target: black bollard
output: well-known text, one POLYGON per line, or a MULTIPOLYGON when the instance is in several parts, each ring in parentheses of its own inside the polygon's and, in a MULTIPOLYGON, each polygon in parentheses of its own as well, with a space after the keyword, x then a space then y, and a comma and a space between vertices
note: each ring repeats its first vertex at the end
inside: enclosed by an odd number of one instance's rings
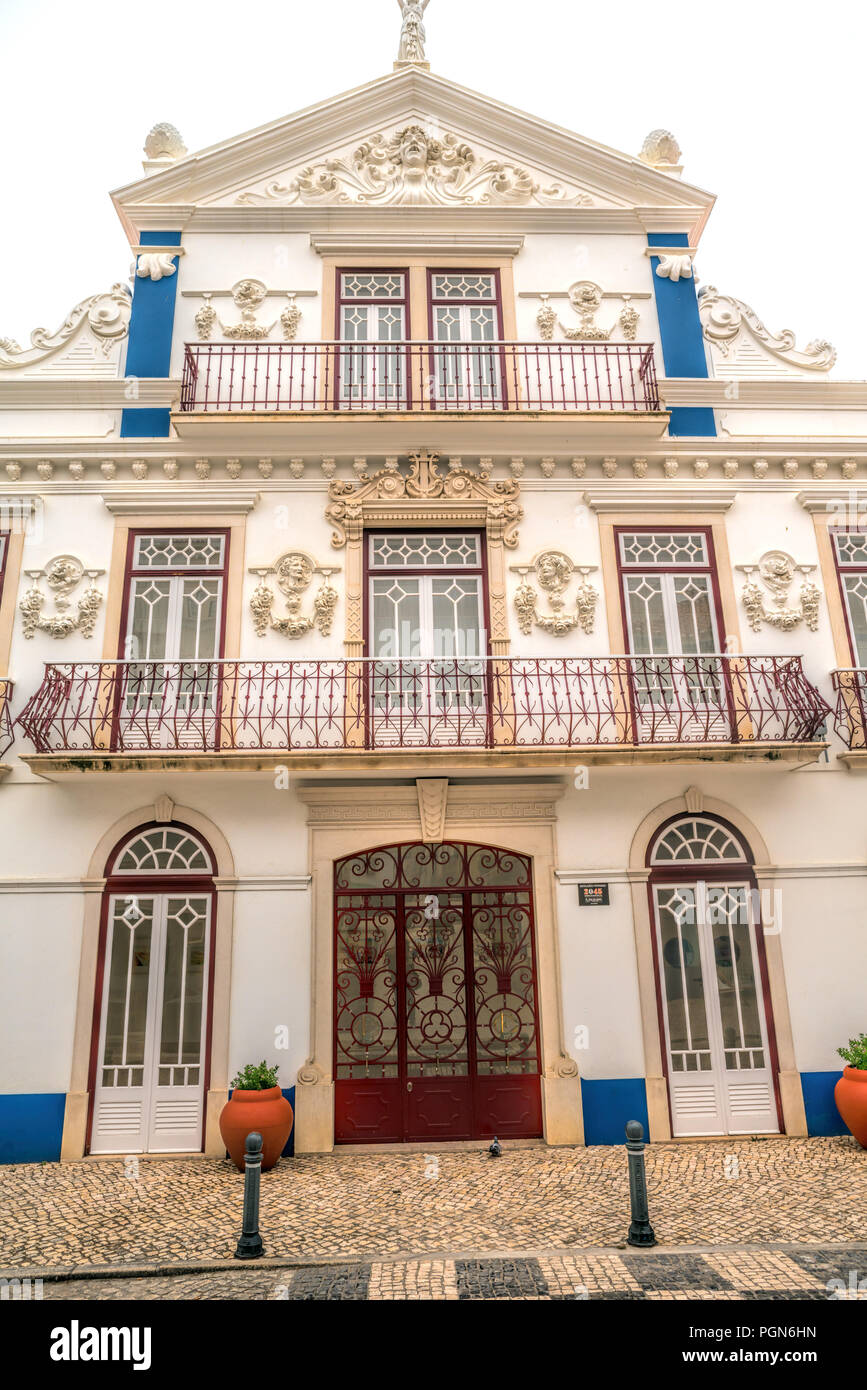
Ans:
POLYGON ((649 1220, 648 1202, 644 1154, 643 1127, 638 1121, 631 1121, 626 1124, 627 1148, 630 1189, 631 1213, 632 1218, 627 1237, 627 1244, 640 1247, 651 1247, 656 1245, 656 1237, 649 1220))
POLYGON ((261 1257, 264 1252, 262 1240, 258 1229, 260 1188, 263 1140, 259 1133, 255 1132, 248 1134, 245 1143, 245 1176, 242 1233, 235 1252, 235 1258, 245 1260, 261 1257))

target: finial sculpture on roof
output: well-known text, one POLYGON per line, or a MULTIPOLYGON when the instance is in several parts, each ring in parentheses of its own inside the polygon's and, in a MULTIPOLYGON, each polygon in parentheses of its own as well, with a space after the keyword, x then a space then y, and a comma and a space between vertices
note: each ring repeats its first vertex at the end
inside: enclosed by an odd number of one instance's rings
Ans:
POLYGON ((639 157, 642 161, 651 167, 661 169, 672 169, 679 168, 682 156, 679 144, 671 132, 662 129, 658 129, 651 132, 644 141, 639 157))
POLYGON ((413 63, 420 64, 425 62, 425 47, 426 35, 422 17, 430 0, 398 0, 402 16, 402 24, 398 57, 398 64, 413 63))
POLYGON ((187 149, 180 134, 174 126, 166 122, 161 122, 154 125, 146 137, 144 148, 146 158, 143 164, 146 171, 167 167, 184 157, 187 153, 187 149))

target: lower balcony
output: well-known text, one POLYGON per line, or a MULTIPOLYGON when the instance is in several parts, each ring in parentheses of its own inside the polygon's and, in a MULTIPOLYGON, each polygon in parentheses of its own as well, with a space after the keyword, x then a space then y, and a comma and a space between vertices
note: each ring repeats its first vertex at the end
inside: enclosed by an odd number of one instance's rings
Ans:
POLYGON ((0 678, 0 763, 13 743, 13 727, 10 710, 13 682, 5 678, 0 678))
POLYGON ((850 751, 843 759, 854 769, 867 770, 867 668, 838 669, 832 673, 832 683, 836 693, 835 730, 850 751))
POLYGON ((718 656, 515 658, 447 658, 432 660, 342 660, 146 662, 101 662, 47 665, 42 683, 17 721, 37 752, 24 759, 41 770, 104 769, 142 766, 272 768, 276 762, 310 770, 320 767, 383 767, 572 766, 576 762, 696 761, 761 757, 808 763, 819 756, 829 707, 803 674, 800 657, 718 656))

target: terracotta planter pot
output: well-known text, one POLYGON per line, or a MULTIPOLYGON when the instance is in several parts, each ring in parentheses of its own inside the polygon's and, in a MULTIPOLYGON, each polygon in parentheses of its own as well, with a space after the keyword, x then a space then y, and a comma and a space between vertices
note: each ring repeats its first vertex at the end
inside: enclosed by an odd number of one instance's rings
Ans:
POLYGON ((231 1159, 240 1171, 244 1171, 245 1142, 248 1134, 258 1131, 263 1141, 263 1170, 271 1169, 277 1161, 290 1135, 293 1123, 292 1107, 283 1095, 280 1086, 264 1090, 252 1091, 236 1089, 222 1111, 219 1120, 220 1132, 231 1159))
POLYGON ((863 1147, 867 1150, 867 1071, 846 1066, 840 1079, 835 1085, 835 1099, 839 1113, 853 1135, 863 1147))

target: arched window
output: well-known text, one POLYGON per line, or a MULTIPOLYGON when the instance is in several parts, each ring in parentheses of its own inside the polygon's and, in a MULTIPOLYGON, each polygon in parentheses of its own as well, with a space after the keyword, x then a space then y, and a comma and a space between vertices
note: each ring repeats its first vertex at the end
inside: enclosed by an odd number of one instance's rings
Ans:
POLYGON ((124 845, 116 858, 113 874, 213 873, 213 868, 209 852, 188 830, 163 824, 138 833, 124 845))
POLYGON ((673 1135, 678 1136, 779 1132, 772 1026, 765 1001, 767 976, 762 935, 760 901, 751 862, 751 853, 732 825, 711 815, 680 815, 661 827, 648 852, 650 897, 662 1038, 668 1079, 673 1135))
POLYGON ((202 1146, 203 1108, 207 1066, 205 1051, 211 986, 214 857, 206 843, 186 825, 162 824, 138 828, 118 846, 108 861, 101 939, 101 977, 96 1000, 90 1151, 97 1153, 198 1151, 202 1146))
POLYGON ((747 855, 743 846, 728 827, 718 821, 699 816, 681 818, 667 826, 653 844, 650 857, 651 865, 695 863, 711 864, 723 862, 747 863, 747 855))

